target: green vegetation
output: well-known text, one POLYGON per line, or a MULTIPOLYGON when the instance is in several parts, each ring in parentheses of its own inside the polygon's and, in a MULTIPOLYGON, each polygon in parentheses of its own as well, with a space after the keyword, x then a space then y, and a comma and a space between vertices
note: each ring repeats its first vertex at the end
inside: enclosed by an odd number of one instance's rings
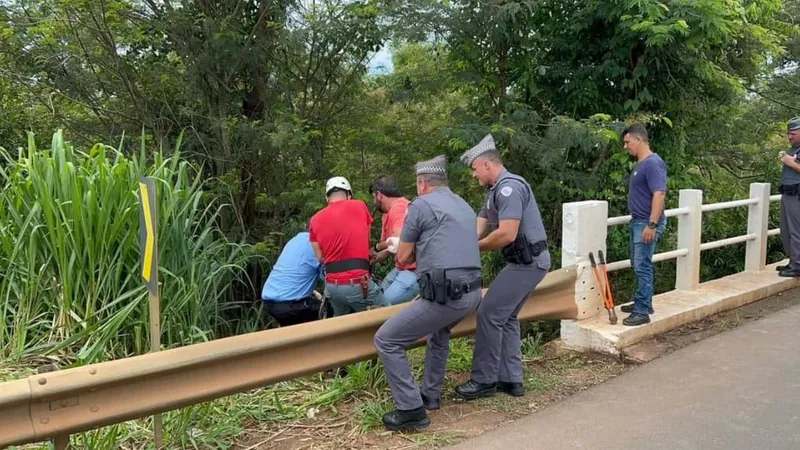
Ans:
POLYGON ((157 179, 160 258, 161 304, 161 326, 165 345, 178 345, 210 339, 251 325, 242 323, 253 303, 232 300, 231 285, 244 281, 242 271, 251 258, 248 246, 229 242, 215 225, 221 207, 203 193, 203 181, 177 151, 167 158, 160 152, 148 155, 143 144, 140 154, 130 159, 114 148, 98 144, 84 153, 76 149, 59 132, 54 135, 50 150, 39 150, 32 136, 27 149, 15 155, 0 149, 0 180, 3 186, 0 202, 0 300, 6 323, 0 330, 0 357, 55 355, 83 363, 146 352, 149 348, 148 296, 141 282, 139 238, 138 181, 142 175, 157 179))
MULTIPOLYGON (((370 202, 366 187, 381 173, 396 175, 409 196, 414 196, 413 163, 442 153, 448 156, 451 187, 477 208, 483 192, 456 158, 490 131, 500 144, 507 167, 531 181, 543 215, 556 268, 560 261, 562 203, 591 199, 608 199, 612 216, 626 214, 627 178, 634 164, 621 148, 619 133, 628 122, 641 121, 650 126, 652 147, 666 160, 670 174, 668 207, 677 207, 679 189, 702 188, 707 203, 746 197, 751 181, 778 182, 777 151, 786 149, 785 121, 800 113, 799 0, 589 0, 395 1, 383 0, 257 1, 9 0, 0 3, 0 147, 0 292, 0 358, 25 366, 52 357, 63 366, 144 353, 149 347, 147 296, 139 278, 137 179, 146 175, 158 180, 163 345, 176 346, 264 328, 258 292, 284 242, 305 226, 310 216, 324 205, 323 184, 332 174, 348 176, 359 198, 370 202), (393 70, 380 72, 369 61, 381 47, 391 50, 393 70)), ((261 421, 304 417, 308 408, 332 408, 356 400, 362 423, 369 424, 386 404, 385 379, 379 369, 366 365, 354 367, 348 379, 302 381, 234 398, 228 408, 223 400, 168 414, 167 431, 173 442, 224 447, 245 416, 261 421)), ((703 252, 703 281, 743 270, 744 244, 703 252)), ((704 215, 704 242, 745 233, 745 208, 704 215)), ((140 441, 148 426, 139 422, 84 435, 96 439, 140 441)), ((558 332, 558 322, 550 320, 525 329, 527 357, 558 332)), ((609 229, 608 260, 627 259, 629 238, 625 226, 609 229)), ((456 340, 448 366, 454 373, 468 369, 471 360, 468 341, 456 340)), ((622 270, 610 276, 618 303, 630 298, 634 274, 622 270)), ((656 291, 674 287, 675 262, 657 265, 656 291)), ((490 282, 503 264, 496 252, 483 254, 484 278, 490 282)), ((658 251, 676 248, 676 222, 671 220, 658 251)), ((548 376, 525 379, 531 388, 551 385, 548 376)), ((768 259, 781 257, 778 239, 770 239, 768 259)), ((392 263, 385 263, 375 271, 381 277, 392 263)), ((777 209, 772 210, 771 229, 777 226, 777 209)))

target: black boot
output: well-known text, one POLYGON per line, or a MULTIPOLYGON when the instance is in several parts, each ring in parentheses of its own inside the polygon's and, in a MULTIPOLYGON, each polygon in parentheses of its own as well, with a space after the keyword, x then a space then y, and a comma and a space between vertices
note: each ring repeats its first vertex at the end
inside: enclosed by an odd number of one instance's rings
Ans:
POLYGON ((440 398, 430 398, 422 394, 421 396, 423 403, 423 407, 427 410, 436 410, 440 409, 440 398))
POLYGON ((476 382, 470 379, 469 381, 456 387, 455 391, 458 395, 467 400, 471 400, 483 397, 492 397, 496 392, 497 388, 496 383, 486 384, 476 382))
POLYGON ((776 271, 780 271, 779 272, 790 268, 790 264, 785 264, 787 265, 782 265, 776 266, 776 271))
POLYGON ((509 382, 497 382, 497 391, 499 391, 515 397, 520 397, 525 395, 525 391, 523 383, 509 382))
POLYGON ((623 320, 623 325, 630 326, 636 326, 645 324, 650 323, 650 319, 648 315, 644 314, 633 313, 629 316, 623 320))
POLYGON ((394 410, 383 415, 383 422, 386 428, 391 431, 412 430, 418 430, 426 428, 430 425, 431 421, 423 406, 413 410, 394 410))

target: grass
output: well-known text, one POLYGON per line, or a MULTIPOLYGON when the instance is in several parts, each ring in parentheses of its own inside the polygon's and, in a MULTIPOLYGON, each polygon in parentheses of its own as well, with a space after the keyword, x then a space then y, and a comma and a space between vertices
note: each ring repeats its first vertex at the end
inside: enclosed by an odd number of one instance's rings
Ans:
POLYGON ((248 283, 243 269, 252 258, 247 245, 229 242, 215 225, 223 206, 204 197, 204 177, 175 151, 167 158, 160 152, 148 154, 143 142, 138 156, 130 158, 115 148, 100 143, 85 152, 73 148, 60 131, 54 135, 49 149, 39 149, 31 133, 27 148, 14 154, 0 148, 0 274, 0 304, 5 320, 0 329, 0 358, 22 358, 54 354, 65 364, 83 364, 104 359, 141 354, 149 350, 148 296, 140 277, 138 178, 146 176, 156 179, 157 193, 158 234, 162 340, 167 347, 192 343, 253 328, 255 323, 238 321, 237 317, 258 317, 251 310, 253 302, 232 301, 231 285, 248 283))
POLYGON ((383 425, 382 418, 384 414, 394 409, 394 405, 388 397, 382 396, 383 397, 372 400, 361 401, 356 403, 356 419, 362 432, 367 432, 376 429, 380 429, 383 425))

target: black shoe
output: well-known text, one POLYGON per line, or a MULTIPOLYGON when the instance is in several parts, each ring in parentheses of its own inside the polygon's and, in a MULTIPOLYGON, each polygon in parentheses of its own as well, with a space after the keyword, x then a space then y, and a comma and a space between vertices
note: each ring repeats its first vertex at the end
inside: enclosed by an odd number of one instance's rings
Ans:
POLYGON ((776 271, 781 271, 786 270, 790 268, 790 264, 788 264, 784 265, 776 266, 776 271))
POLYGON ((394 410, 383 415, 383 422, 386 428, 391 431, 412 430, 418 430, 426 428, 431 424, 431 420, 427 414, 424 407, 421 407, 413 410, 394 410))
POLYGON ((436 410, 440 409, 440 398, 430 398, 422 394, 421 396, 423 403, 423 407, 427 410, 436 410))
MULTIPOLYGON (((632 313, 633 311, 634 305, 632 304, 628 304, 626 305, 625 305, 620 308, 621 312, 626 313, 632 313)), ((651 305, 649 310, 649 314, 653 314, 654 310, 651 305)))
POLYGON ((649 315, 634 313, 629 316, 623 320, 623 324, 627 326, 636 326, 645 324, 650 323, 649 315))
POLYGON ((784 277, 799 277, 800 275, 800 270, 794 269, 784 269, 786 270, 782 270, 779 272, 779 276, 784 277))
POLYGON ((497 382, 497 391, 502 392, 515 397, 520 397, 525 395, 525 391, 523 383, 507 382, 497 382))
POLYGON ((474 382, 473 380, 469 380, 469 381, 456 387, 455 391, 458 395, 467 400, 471 400, 483 397, 488 397, 492 396, 496 393, 497 387, 496 383, 486 384, 474 382))

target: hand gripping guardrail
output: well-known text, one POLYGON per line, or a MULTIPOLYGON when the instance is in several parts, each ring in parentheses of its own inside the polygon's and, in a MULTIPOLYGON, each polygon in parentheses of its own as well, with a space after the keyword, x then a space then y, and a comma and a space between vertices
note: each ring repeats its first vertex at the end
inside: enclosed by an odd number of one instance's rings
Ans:
MULTIPOLYGON (((0 384, 0 446, 30 443, 51 439, 62 439, 71 434, 171 410, 369 359, 376 355, 373 340, 376 331, 385 321, 408 305, 402 304, 355 314, 287 327, 246 334, 139 356, 31 376, 25 379, 0 384)), ((527 300, 519 315, 521 321, 577 318, 578 312, 575 297, 579 266, 570 266, 549 273, 527 300)), ((476 315, 474 311, 452 331, 453 337, 473 334, 476 327, 476 315)), ((416 345, 423 345, 426 340, 422 339, 416 345)))

